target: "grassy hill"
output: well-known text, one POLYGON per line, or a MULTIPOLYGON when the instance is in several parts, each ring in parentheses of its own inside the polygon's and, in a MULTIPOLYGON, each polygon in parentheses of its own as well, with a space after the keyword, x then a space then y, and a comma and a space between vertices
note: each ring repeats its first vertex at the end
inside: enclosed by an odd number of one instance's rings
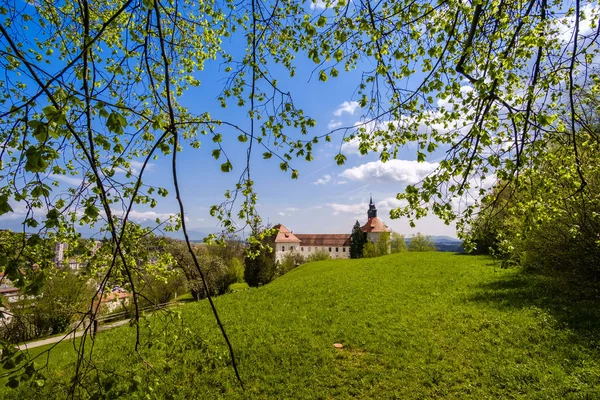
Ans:
MULTIPOLYGON (((156 315, 144 321, 139 356, 134 352, 135 328, 125 327, 101 333, 93 346, 95 362, 82 380, 89 392, 79 391, 75 397, 84 397, 102 390, 113 398, 233 398, 298 399, 335 398, 399 398, 404 399, 463 398, 597 398, 600 394, 600 311, 597 302, 576 293, 568 293, 548 280, 524 275, 518 269, 504 270, 494 267, 487 258, 443 253, 404 253, 373 259, 328 261, 306 264, 264 287, 222 296, 215 301, 235 349, 246 392, 240 391, 229 363, 227 351, 206 302, 187 304, 174 313, 156 315), (344 344, 342 349, 334 349, 334 343, 344 344)), ((42 387, 34 381, 22 383, 16 390, 0 389, 0 398, 63 398, 74 363, 74 352, 72 343, 63 343, 53 350, 48 360, 47 380, 42 387)), ((38 365, 46 363, 46 357, 38 359, 38 365)))

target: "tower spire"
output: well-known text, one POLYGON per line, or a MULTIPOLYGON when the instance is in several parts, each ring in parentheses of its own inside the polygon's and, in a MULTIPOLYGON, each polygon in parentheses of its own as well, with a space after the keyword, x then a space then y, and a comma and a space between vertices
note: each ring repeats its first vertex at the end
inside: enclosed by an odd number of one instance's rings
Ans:
POLYGON ((370 197, 370 200, 368 212, 368 219, 374 218, 377 217, 377 210, 375 204, 373 203, 372 194, 370 197))

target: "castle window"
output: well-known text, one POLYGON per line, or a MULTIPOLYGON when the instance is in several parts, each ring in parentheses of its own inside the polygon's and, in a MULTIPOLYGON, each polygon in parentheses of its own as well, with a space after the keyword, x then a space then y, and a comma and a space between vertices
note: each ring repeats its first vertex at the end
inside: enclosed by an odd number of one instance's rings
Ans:
POLYGON ((304 248, 302 247, 301 246, 301 251, 304 252, 304 248))
POLYGON ((332 252, 332 248, 330 246, 329 248, 329 252, 332 252))
POLYGON ((282 251, 285 251, 285 246, 282 246, 282 251))
POLYGON ((342 250, 344 252, 346 252, 346 250, 344 246, 342 250))
POLYGON ((336 252, 339 252, 339 248, 336 247, 336 252))

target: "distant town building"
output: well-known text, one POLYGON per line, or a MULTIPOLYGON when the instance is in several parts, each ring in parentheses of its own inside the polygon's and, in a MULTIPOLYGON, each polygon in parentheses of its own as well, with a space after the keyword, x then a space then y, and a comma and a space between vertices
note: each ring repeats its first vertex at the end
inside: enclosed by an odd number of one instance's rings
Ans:
POLYGON ((61 267, 63 263, 65 255, 68 249, 68 243, 58 242, 55 246, 55 257, 54 262, 56 267, 61 267))
MULTIPOLYGON (((57 268, 61 268, 67 265, 72 271, 77 271, 86 267, 88 262, 81 261, 81 257, 71 257, 67 258, 69 248, 68 243, 60 242, 55 245, 55 256, 54 263, 57 268)), ((94 255, 102 245, 101 241, 95 241, 91 251, 94 255)))
MULTIPOLYGON (((278 233, 275 239, 275 253, 276 261, 281 261, 285 256, 291 252, 295 252, 307 257, 317 252, 327 252, 333 259, 350 258, 351 232, 340 234, 295 234, 283 225, 278 223, 274 228, 278 229, 278 233)), ((391 231, 382 220, 377 217, 377 210, 371 197, 367 214, 367 221, 362 227, 362 231, 367 234, 367 240, 373 242, 377 242, 381 233, 391 231)))

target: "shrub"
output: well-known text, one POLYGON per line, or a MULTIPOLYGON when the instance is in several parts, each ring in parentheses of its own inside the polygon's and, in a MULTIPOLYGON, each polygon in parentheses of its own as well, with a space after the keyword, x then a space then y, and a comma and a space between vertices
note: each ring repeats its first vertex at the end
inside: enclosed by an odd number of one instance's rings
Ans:
POLYGON ((142 306, 151 305, 155 305, 167 303, 175 298, 177 294, 181 294, 187 289, 185 276, 181 270, 175 269, 161 271, 157 273, 151 269, 146 269, 140 278, 136 289, 140 295, 140 303, 142 306))
POLYGON ((229 279, 234 283, 240 283, 244 282, 244 263, 238 258, 236 257, 231 259, 228 263, 228 269, 229 279))
POLYGON ((81 316, 88 310, 90 305, 89 300, 92 296, 94 291, 93 287, 87 283, 87 279, 77 276, 70 271, 53 270, 49 272, 41 290, 41 294, 32 299, 27 299, 12 305, 11 310, 13 317, 9 324, 5 325, 2 330, 3 339, 13 342, 24 341, 47 335, 65 332, 77 316, 81 316))
POLYGON ((369 241, 366 242, 363 248, 363 257, 366 258, 371 258, 378 257, 379 255, 379 250, 377 246, 373 243, 369 241))
POLYGON ((290 271, 300 265, 306 262, 305 258, 299 253, 295 252, 289 252, 285 254, 285 255, 281 262, 280 261, 278 275, 282 275, 290 271))
POLYGON ((403 235, 393 232, 391 235, 390 243, 390 247, 391 253, 397 253, 407 251, 407 248, 405 239, 404 235, 403 235))
POLYGON ((364 246, 363 251, 363 257, 368 258, 378 257, 389 254, 390 250, 390 232, 383 232, 379 234, 376 242, 372 242, 367 240, 367 242, 364 246))
POLYGON ((320 250, 315 252, 314 252, 309 255, 307 261, 310 262, 329 260, 331 259, 330 253, 324 250, 320 250))
POLYGON ((432 251, 436 251, 435 245, 431 237, 427 235, 422 235, 421 233, 417 233, 417 234, 413 236, 409 242, 408 247, 409 251, 419 252, 432 251))

